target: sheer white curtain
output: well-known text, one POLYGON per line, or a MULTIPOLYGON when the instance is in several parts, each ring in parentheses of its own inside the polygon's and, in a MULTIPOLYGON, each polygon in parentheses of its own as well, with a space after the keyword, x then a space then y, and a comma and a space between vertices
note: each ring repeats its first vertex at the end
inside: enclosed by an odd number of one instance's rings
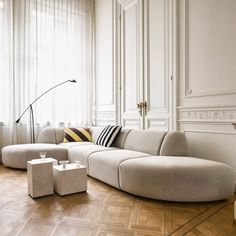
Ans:
POLYGON ((14 122, 31 102, 37 97, 52 86, 69 79, 76 79, 79 83, 67 83, 51 91, 39 100, 33 105, 36 123, 38 127, 48 125, 56 125, 61 124, 79 126, 91 125, 92 119, 92 52, 93 30, 93 0, 0 0, 0 123, 0 145, 3 146, 12 143, 19 143, 29 141, 29 111, 22 117, 20 125, 16 126, 14 122))

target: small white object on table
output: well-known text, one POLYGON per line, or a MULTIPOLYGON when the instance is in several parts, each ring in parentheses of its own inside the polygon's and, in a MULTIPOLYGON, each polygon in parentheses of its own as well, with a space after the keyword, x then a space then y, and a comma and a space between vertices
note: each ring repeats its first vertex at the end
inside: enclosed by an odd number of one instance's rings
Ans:
POLYGON ((54 193, 53 182, 53 165, 57 165, 58 161, 56 159, 50 158, 47 158, 43 159, 35 159, 27 162, 27 167, 28 187, 28 194, 33 198, 49 195, 53 194, 54 193))
POLYGON ((85 166, 81 166, 83 165, 78 166, 75 164, 67 164, 65 169, 62 165, 54 166, 53 167, 54 188, 55 192, 62 196, 65 195, 79 192, 83 192, 87 190, 87 169, 85 166))

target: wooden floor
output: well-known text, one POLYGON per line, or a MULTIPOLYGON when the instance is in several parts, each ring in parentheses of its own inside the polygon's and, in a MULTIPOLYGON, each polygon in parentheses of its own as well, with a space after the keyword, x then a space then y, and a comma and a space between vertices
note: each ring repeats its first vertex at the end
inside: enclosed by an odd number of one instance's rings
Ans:
POLYGON ((14 170, 6 168, 0 165, 0 235, 24 235, 22 236, 53 235, 58 236, 62 235, 105 236, 160 236, 164 235, 211 236, 236 236, 236 225, 233 224, 233 205, 234 199, 211 203, 176 203, 161 201, 150 200, 133 196, 113 188, 103 183, 91 178, 88 179, 88 189, 87 193, 76 194, 63 197, 56 195, 41 198, 34 200, 27 195, 27 178, 25 171, 14 170))

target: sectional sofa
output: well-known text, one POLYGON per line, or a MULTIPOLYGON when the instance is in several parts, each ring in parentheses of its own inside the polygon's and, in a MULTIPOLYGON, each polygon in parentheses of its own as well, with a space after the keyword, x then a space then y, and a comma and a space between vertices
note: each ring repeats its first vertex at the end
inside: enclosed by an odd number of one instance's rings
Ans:
POLYGON ((39 158, 39 151, 47 151, 49 156, 59 160, 68 159, 72 163, 77 160, 80 160, 82 165, 87 166, 88 175, 117 188, 133 194, 154 199, 173 201, 195 202, 204 201, 211 201, 225 199, 231 197, 234 192, 234 172, 232 168, 222 163, 191 157, 189 157, 189 148, 184 134, 180 132, 167 132, 147 130, 122 129, 113 143, 112 147, 107 147, 96 145, 96 141, 102 129, 98 127, 92 127, 92 142, 62 143, 64 135, 64 128, 46 128, 42 130, 38 137, 36 144, 13 145, 2 148, 2 160, 3 164, 9 167, 25 169, 28 160, 39 158))

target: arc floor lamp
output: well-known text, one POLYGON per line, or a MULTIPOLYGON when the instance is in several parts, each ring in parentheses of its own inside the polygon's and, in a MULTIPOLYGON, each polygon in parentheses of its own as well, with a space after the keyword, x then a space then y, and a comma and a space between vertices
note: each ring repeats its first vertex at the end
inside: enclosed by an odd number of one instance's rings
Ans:
POLYGON ((35 99, 24 111, 20 116, 15 122, 18 124, 23 116, 26 112, 28 110, 30 110, 30 125, 31 139, 31 143, 35 143, 35 139, 34 122, 34 114, 32 105, 38 100, 50 91, 57 87, 62 85, 68 82, 76 83, 77 81, 73 79, 74 80, 67 80, 56 85, 47 90, 35 99))

